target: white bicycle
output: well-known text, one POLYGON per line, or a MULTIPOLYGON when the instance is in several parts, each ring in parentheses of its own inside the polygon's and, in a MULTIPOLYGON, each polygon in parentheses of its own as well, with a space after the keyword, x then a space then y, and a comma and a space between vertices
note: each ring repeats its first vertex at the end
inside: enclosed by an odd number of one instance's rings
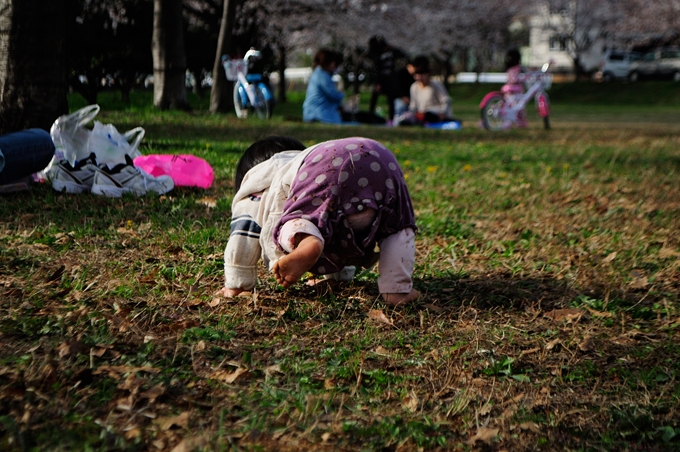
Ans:
POLYGON ((247 118, 249 113, 253 112, 261 119, 270 119, 274 103, 274 97, 268 85, 264 80, 261 74, 256 73, 248 74, 248 56, 249 51, 244 59, 230 59, 227 55, 223 55, 222 62, 226 77, 230 81, 234 82, 233 98, 236 115, 240 118, 247 118))

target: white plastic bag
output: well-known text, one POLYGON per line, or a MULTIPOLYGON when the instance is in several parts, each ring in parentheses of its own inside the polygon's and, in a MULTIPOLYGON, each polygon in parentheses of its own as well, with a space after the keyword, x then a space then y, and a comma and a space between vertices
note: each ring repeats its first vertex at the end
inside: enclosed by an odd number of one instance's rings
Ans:
POLYGON ((99 105, 90 105, 70 114, 60 116, 53 124, 50 130, 50 134, 55 145, 55 156, 53 160, 57 162, 64 160, 68 161, 73 166, 77 160, 85 158, 89 156, 88 147, 87 148, 90 135, 90 130, 84 126, 96 117, 100 109, 99 105))
POLYGON ((91 153, 95 153, 98 164, 107 164, 111 166, 121 163, 125 163, 125 155, 129 155, 131 159, 141 155, 137 148, 141 142, 145 134, 145 129, 138 127, 130 130, 122 134, 111 124, 103 124, 99 121, 95 121, 93 130, 90 134, 87 144, 88 155, 91 153))

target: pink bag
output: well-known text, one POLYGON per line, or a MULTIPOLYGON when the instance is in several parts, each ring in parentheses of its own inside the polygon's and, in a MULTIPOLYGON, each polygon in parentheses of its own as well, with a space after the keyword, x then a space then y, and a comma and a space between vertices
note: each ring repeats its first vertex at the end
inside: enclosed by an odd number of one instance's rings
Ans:
POLYGON ((176 186, 192 186, 206 189, 210 187, 214 179, 214 171, 208 162, 201 158, 191 155, 183 155, 154 154, 139 156, 134 159, 134 165, 142 169, 153 176, 168 175, 172 178, 176 186))

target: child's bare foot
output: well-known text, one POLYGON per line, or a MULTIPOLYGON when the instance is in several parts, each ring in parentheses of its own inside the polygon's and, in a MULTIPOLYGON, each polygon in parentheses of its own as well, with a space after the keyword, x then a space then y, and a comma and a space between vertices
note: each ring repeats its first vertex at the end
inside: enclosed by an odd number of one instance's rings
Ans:
POLYGON ((289 287, 297 282, 304 273, 308 271, 321 255, 323 250, 323 243, 317 238, 313 236, 305 236, 293 251, 276 262, 273 269, 277 282, 285 288, 289 287))
POLYGON ((381 294, 385 303, 394 306, 400 306, 406 304, 419 298, 420 292, 412 288, 409 293, 385 293, 381 294))
POLYGON ((224 287, 215 294, 217 296, 222 296, 228 298, 234 297, 238 295, 243 292, 244 292, 244 289, 236 288, 237 289, 232 289, 224 287))

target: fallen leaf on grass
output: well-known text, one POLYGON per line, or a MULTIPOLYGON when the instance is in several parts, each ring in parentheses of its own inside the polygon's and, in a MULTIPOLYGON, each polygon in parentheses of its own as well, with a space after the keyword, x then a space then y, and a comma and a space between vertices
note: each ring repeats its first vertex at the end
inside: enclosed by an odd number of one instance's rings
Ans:
MULTIPOLYGON (((433 304, 426 304, 423 306, 427 309, 436 313, 440 313, 444 312, 444 309, 433 304)), ((446 289, 442 290, 445 291, 446 291, 446 289)))
POLYGON ((609 263, 613 262, 617 255, 617 252, 612 252, 606 257, 601 261, 605 263, 609 263))
POLYGON ((189 418, 189 412, 185 411, 178 415, 158 418, 154 423, 160 426, 161 430, 168 430, 174 426, 182 428, 186 428, 188 426, 189 418))
POLYGON ((209 197, 205 197, 198 200, 197 203, 204 205, 209 208, 215 208, 217 202, 215 198, 209 197))
POLYGON ((540 433, 540 429, 539 429, 537 424, 533 422, 525 422, 518 425, 518 427, 522 430, 529 430, 534 433, 540 433))
POLYGON ((127 366, 123 365, 119 366, 115 366, 103 365, 93 371, 93 375, 108 373, 108 376, 112 378, 117 380, 121 378, 122 374, 133 372, 143 372, 155 374, 159 373, 161 371, 159 369, 148 366, 136 367, 127 366))
POLYGON ((589 351, 593 349, 593 336, 591 335, 586 335, 583 339, 578 345, 578 347, 581 351, 585 352, 589 351))
POLYGON ((141 436, 141 431, 138 427, 134 426, 130 428, 126 429, 126 431, 124 435, 126 439, 131 440, 135 439, 141 436))
POLYGON ((494 428, 489 428, 481 427, 474 436, 464 442, 468 445, 474 445, 478 441, 482 441, 490 445, 492 441, 498 434, 500 429, 494 428))
POLYGON ((662 248, 660 249, 658 254, 659 258, 664 259, 680 256, 679 252, 669 247, 668 247, 664 244, 662 248))
POLYGON ((545 314, 545 317, 551 318, 552 320, 557 321, 565 320, 568 322, 578 321, 585 313, 585 311, 579 309, 571 308, 566 308, 564 309, 557 309, 549 312, 545 314))
POLYGON ((610 318, 615 316, 612 313, 608 312, 603 312, 595 310, 591 308, 587 307, 588 312, 595 317, 604 318, 610 318))
POLYGON ((57 348, 59 357, 62 358, 66 356, 79 354, 83 354, 89 351, 89 347, 82 342, 75 340, 77 341, 66 342, 62 342, 57 348))
POLYGON ((368 317, 378 322, 393 326, 393 321, 387 317, 386 316, 381 310, 370 310, 368 313, 368 317))
POLYGON ((217 370, 211 374, 210 378, 225 382, 225 383, 230 384, 234 383, 239 377, 243 378, 249 374, 248 369, 240 367, 233 372, 229 372, 222 370, 217 370))
POLYGON ((272 365, 265 368, 265 374, 266 376, 270 376, 276 373, 283 373, 279 364, 274 364, 276 365, 272 365))
POLYGON ((377 354, 383 356, 390 356, 390 351, 385 348, 381 346, 377 346, 375 350, 373 351, 377 354))
POLYGON ((559 339, 555 339, 546 344, 545 348, 546 350, 550 350, 554 348, 557 344, 561 344, 561 340, 558 338, 559 339))
POLYGON ((541 350, 540 347, 524 350, 522 350, 520 354, 522 356, 535 353, 540 351, 541 350))
POLYGON ((642 289, 646 288, 649 284, 648 278, 644 274, 641 270, 634 270, 629 274, 632 279, 631 283, 628 285, 632 288, 638 289, 642 289))
POLYGON ((402 408, 410 412, 414 412, 417 410, 419 402, 418 399, 415 394, 411 394, 407 396, 402 400, 402 408))
POLYGON ((213 307, 215 307, 219 305, 220 303, 220 299, 216 297, 215 296, 208 304, 208 306, 213 307))
POLYGON ((163 394, 164 394, 165 390, 164 385, 163 387, 162 383, 151 388, 150 389, 139 394, 139 397, 142 398, 150 399, 150 401, 154 401, 157 398, 163 394))
POLYGON ((197 437, 186 438, 182 439, 170 452, 190 452, 202 447, 206 445, 208 439, 204 436, 195 436, 197 437))

